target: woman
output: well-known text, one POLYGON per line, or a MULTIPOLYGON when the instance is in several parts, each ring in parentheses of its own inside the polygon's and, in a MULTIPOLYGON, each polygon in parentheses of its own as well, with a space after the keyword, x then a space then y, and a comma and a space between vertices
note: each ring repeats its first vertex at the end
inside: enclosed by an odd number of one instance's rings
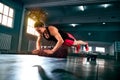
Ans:
POLYGON ((52 54, 58 50, 62 45, 71 46, 76 46, 77 48, 78 53, 80 49, 80 45, 85 45, 86 50, 87 52, 89 48, 88 47, 88 43, 81 40, 77 40, 69 33, 65 32, 61 30, 60 30, 54 26, 48 26, 47 28, 43 22, 36 22, 34 25, 35 30, 39 33, 39 35, 36 42, 36 49, 32 51, 33 53, 34 54, 39 53, 41 49, 40 40, 41 42, 41 37, 43 37, 47 40, 54 41, 56 42, 55 47, 54 45, 53 49, 42 50, 44 51, 44 52, 48 54, 52 54))

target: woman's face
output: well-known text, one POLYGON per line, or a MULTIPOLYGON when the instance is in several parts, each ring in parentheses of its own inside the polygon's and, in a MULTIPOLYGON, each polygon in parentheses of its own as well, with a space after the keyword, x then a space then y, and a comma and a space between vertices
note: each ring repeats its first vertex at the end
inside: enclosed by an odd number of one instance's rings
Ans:
POLYGON ((44 33, 45 28, 43 27, 36 27, 35 30, 39 33, 41 34, 44 33))

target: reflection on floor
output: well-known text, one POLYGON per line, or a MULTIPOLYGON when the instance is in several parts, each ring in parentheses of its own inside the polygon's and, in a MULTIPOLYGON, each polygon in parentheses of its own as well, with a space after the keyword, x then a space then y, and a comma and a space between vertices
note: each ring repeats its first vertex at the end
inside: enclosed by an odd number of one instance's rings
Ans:
POLYGON ((78 57, 74 57, 70 56, 65 59, 66 58, 56 58, 42 57, 34 55, 16 55, 0 54, 0 80, 120 80, 119 76, 120 72, 120 63, 112 60, 97 59, 96 61, 87 61, 87 59, 86 58, 78 57))

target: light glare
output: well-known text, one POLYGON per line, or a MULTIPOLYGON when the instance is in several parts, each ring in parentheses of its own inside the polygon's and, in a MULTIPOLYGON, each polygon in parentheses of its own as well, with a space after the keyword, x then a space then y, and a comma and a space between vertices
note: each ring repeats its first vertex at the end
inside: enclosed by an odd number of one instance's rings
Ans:
POLYGON ((83 11, 85 10, 84 7, 84 6, 79 6, 79 8, 82 12, 83 11))

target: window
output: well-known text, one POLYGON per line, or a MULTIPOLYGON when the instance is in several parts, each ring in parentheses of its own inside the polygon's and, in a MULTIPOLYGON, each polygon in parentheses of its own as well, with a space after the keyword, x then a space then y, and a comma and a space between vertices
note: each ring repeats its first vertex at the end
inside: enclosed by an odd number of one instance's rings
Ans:
POLYGON ((89 47, 89 51, 92 51, 92 47, 90 45, 89 47))
POLYGON ((13 27, 13 18, 14 10, 8 6, 1 3, 0 4, 0 24, 4 25, 11 28, 13 27))
POLYGON ((103 47, 96 47, 96 51, 99 52, 105 52, 105 48, 103 47))
POLYGON ((35 21, 33 19, 29 18, 28 17, 27 26, 27 33, 34 35, 38 35, 39 34, 35 31, 34 26, 35 21))
MULTIPOLYGON (((89 47, 89 51, 92 51, 92 47, 90 45, 89 47)), ((85 47, 83 47, 83 50, 86 51, 85 47)))

